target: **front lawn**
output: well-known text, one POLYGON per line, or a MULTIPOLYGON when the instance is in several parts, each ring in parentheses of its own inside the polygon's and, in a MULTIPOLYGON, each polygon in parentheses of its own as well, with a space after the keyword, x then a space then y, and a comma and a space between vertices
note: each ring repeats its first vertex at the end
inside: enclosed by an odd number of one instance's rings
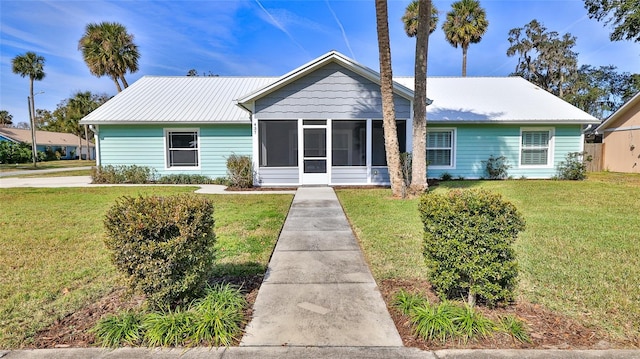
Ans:
MULTIPOLYGON (((104 230, 103 223, 104 214, 118 196, 167 195, 194 191, 194 187, 98 187, 94 188, 61 188, 55 189, 21 188, 0 190, 0 321, 0 348, 14 348, 31 345, 37 331, 110 293, 118 284, 103 241, 104 230)), ((292 195, 261 195, 210 195, 214 202, 218 253, 216 276, 236 276, 263 274, 292 200, 292 195)))
MULTIPOLYGON (((595 174, 583 182, 520 180, 498 181, 454 181, 441 183, 434 191, 444 191, 458 187, 479 187, 501 193, 521 210, 528 224, 516 244, 520 268, 519 297, 524 301, 541 304, 547 308, 572 318, 589 327, 601 329, 613 339, 633 342, 639 340, 640 316, 640 266, 637 261, 640 256, 640 175, 595 174)), ((417 209, 417 199, 401 200, 390 198, 390 191, 383 189, 361 190, 344 189, 336 191, 358 237, 374 275, 378 282, 388 279, 425 280, 426 273, 422 255, 422 227, 417 209)))
POLYGON ((95 166, 96 162, 95 160, 58 160, 56 161, 50 161, 38 162, 36 168, 34 168, 32 163, 12 164, 0 164, 0 172, 8 172, 30 170, 53 169, 61 168, 84 167, 95 166))

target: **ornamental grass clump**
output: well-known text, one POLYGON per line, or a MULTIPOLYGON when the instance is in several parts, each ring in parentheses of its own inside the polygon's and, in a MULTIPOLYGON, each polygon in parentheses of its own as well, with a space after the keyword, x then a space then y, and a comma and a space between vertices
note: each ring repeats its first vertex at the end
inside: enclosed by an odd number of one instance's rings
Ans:
POLYGON ((216 239, 214 231, 213 204, 207 198, 195 195, 177 195, 166 197, 155 196, 145 197, 120 197, 108 211, 104 221, 107 233, 105 244, 111 252, 111 258, 114 265, 124 277, 128 286, 132 291, 144 294, 152 308, 163 308, 180 304, 190 300, 202 293, 215 258, 214 246, 216 239))
POLYGON ((514 205, 506 201, 498 194, 482 190, 454 190, 445 194, 427 193, 420 198, 419 209, 424 227, 424 257, 429 270, 429 279, 441 298, 457 299, 463 296, 467 296, 467 301, 472 307, 478 299, 491 306, 501 301, 513 300, 517 280, 518 268, 514 250, 512 245, 525 226, 524 220, 514 205))

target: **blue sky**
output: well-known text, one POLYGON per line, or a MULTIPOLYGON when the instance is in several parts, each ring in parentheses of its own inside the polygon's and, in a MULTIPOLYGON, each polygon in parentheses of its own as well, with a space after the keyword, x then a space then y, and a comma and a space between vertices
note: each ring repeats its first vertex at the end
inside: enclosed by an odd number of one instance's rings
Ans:
MULTIPOLYGON (((27 100, 29 80, 11 72, 11 59, 30 50, 46 58, 44 80, 35 83, 35 92, 44 92, 35 96, 36 108, 54 110, 58 103, 79 90, 116 95, 115 84, 106 77, 99 78, 91 76, 76 46, 88 22, 116 21, 124 25, 133 36, 141 54, 138 72, 126 76, 130 84, 144 75, 186 75, 189 69, 229 76, 279 76, 331 50, 336 50, 375 70, 379 70, 374 0, 338 1, 334 0, 284 1, 252 0, 226 1, 194 1, 184 0, 166 1, 120 0, 116 1, 2 0, 0 4, 0 109, 9 111, 14 117, 14 122, 28 122, 27 100)), ((489 29, 480 43, 471 45, 468 56, 468 76, 507 76, 515 69, 516 59, 506 57, 508 30, 523 26, 533 19, 539 20, 550 30, 577 36, 576 50, 579 54, 579 64, 614 65, 621 71, 640 73, 640 43, 609 41, 609 28, 589 18, 581 0, 481 0, 489 20, 489 29)), ((461 49, 455 49, 445 41, 440 27, 454 0, 434 0, 440 14, 439 29, 430 37, 429 76, 459 76, 461 72, 461 49)), ((388 5, 394 75, 413 76, 414 40, 406 37, 400 19, 409 0, 391 0, 388 5)))

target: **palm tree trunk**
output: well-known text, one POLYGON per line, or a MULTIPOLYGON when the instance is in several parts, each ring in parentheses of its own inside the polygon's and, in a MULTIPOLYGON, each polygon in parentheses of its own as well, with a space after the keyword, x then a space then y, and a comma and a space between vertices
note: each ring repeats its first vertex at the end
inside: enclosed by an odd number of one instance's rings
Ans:
POLYGON ((115 76, 113 76, 112 79, 114 82, 117 88, 117 91, 120 92, 122 91, 122 89, 119 82, 117 77, 115 76))
POLYGON ((128 86, 128 82, 126 80, 124 75, 120 75, 120 78, 122 82, 124 88, 126 89, 128 86))
POLYGON ((411 192, 417 194, 422 192, 428 188, 427 179, 426 146, 426 134, 427 122, 426 124, 427 72, 428 43, 431 15, 431 0, 419 0, 418 23, 416 38, 415 69, 413 120, 412 169, 411 184, 411 192))
POLYGON ((36 135, 35 116, 34 95, 33 86, 34 82, 34 78, 32 75, 30 78, 30 92, 29 109, 30 120, 32 141, 32 154, 33 168, 37 167, 37 150, 36 135))
POLYGON ((462 47, 463 56, 462 63, 462 77, 466 77, 467 75, 467 55, 468 45, 463 44, 462 47))
POLYGON ((387 0, 376 0, 375 4, 376 8, 377 33, 378 39, 380 69, 383 124, 387 164, 388 168, 393 196, 402 197, 404 186, 400 163, 400 157, 394 106, 393 97, 393 85, 388 20, 387 0))

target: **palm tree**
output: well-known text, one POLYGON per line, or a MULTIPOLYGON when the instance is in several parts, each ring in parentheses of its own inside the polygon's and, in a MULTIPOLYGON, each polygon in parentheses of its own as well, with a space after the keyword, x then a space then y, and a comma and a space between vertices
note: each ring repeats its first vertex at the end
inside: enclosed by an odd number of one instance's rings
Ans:
POLYGON ((478 0, 461 0, 452 4, 452 10, 448 13, 442 28, 449 43, 456 48, 461 45, 463 54, 462 69, 462 76, 466 77, 467 59, 467 51, 470 44, 480 42, 482 37, 486 31, 488 26, 485 9, 481 8, 478 0))
POLYGON ((414 92, 413 113, 413 134, 411 178, 411 191, 415 194, 420 193, 428 188, 427 177, 426 142, 427 116, 426 112, 427 88, 427 71, 428 41, 429 35, 435 31, 438 19, 438 11, 432 4, 431 0, 414 0, 407 6, 405 14, 402 18, 407 36, 416 38, 414 92))
POLYGON ((403 193, 403 184, 396 122, 395 115, 395 109, 393 99, 393 85, 391 59, 390 44, 388 21, 388 9, 386 0, 375 0, 380 69, 380 73, 384 137, 387 163, 393 196, 401 197, 403 193))
POLYGON ((79 41, 78 48, 82 52, 84 60, 92 74, 98 77, 105 76, 109 76, 114 82, 118 92, 122 92, 122 87, 127 88, 128 84, 124 75, 128 72, 133 73, 138 70, 138 62, 139 56, 138 47, 133 42, 134 36, 127 33, 126 29, 123 25, 113 22, 103 22, 99 24, 91 23, 86 26, 85 33, 79 41), (123 82, 121 86, 119 81, 123 82))
MULTIPOLYGON (((413 0, 407 7, 404 14, 401 19, 403 23, 406 34, 410 37, 415 37, 418 32, 419 4, 419 0, 413 0)), ((431 3, 431 14, 429 30, 429 34, 433 33, 436 29, 438 20, 438 11, 436 7, 431 3)))
POLYGON ((36 129, 34 118, 35 116, 34 95, 33 85, 35 80, 41 81, 45 77, 44 66, 45 58, 36 54, 35 52, 28 52, 23 55, 19 55, 13 58, 12 63, 12 72, 18 74, 22 77, 29 77, 30 83, 30 96, 28 97, 28 101, 32 139, 32 152, 33 166, 37 167, 37 148, 35 131, 36 129))
POLYGON ((7 126, 12 125, 13 122, 12 121, 13 116, 6 110, 0 110, 0 126, 7 126))

